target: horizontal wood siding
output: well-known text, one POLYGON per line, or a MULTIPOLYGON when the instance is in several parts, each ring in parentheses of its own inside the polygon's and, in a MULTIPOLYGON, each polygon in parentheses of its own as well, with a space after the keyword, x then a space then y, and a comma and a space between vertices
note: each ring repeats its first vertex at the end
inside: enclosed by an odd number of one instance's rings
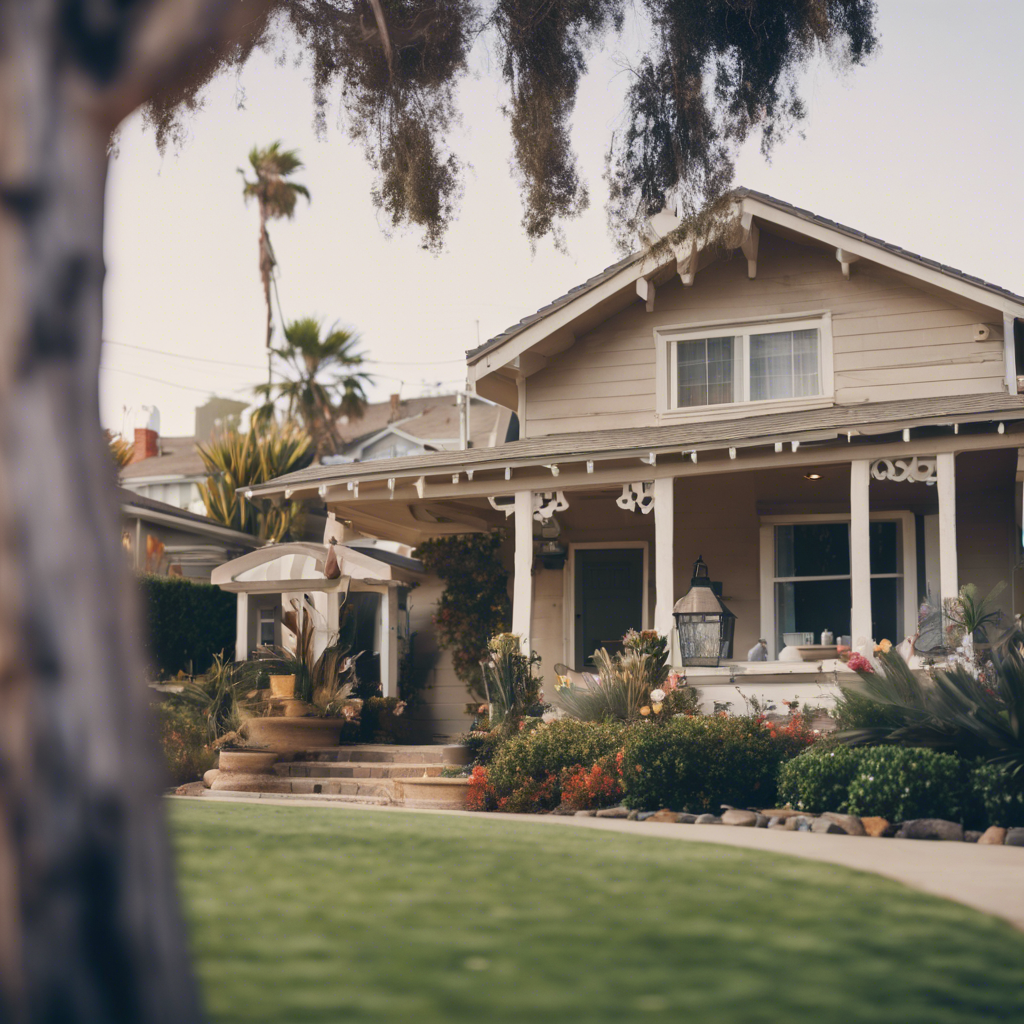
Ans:
POLYGON ((917 287, 904 277, 862 261, 853 266, 849 280, 844 279, 833 253, 802 245, 762 231, 756 280, 746 278, 746 260, 728 256, 698 272, 694 287, 684 289, 676 277, 658 288, 654 312, 648 314, 639 299, 555 357, 526 383, 526 436, 656 424, 654 329, 664 326, 828 310, 832 313, 835 401, 843 404, 1002 391, 1004 387, 1003 343, 972 341, 972 325, 978 322, 1000 323, 1001 314, 931 289, 917 287))

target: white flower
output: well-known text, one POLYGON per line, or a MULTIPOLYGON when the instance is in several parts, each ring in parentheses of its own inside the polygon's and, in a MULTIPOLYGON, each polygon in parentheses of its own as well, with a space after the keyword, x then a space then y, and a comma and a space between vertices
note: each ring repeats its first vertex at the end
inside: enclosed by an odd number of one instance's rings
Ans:
POLYGON ((651 701, 655 703, 662 703, 665 698, 665 692, 659 688, 658 689, 652 690, 650 696, 651 701))

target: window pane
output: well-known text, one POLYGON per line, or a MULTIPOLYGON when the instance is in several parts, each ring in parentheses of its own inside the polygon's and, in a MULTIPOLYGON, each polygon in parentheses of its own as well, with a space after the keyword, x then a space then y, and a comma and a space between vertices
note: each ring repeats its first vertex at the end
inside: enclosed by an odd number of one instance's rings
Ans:
POLYGON ((900 642, 905 635, 901 625, 901 606, 902 580, 898 578, 888 578, 871 580, 872 624, 873 635, 877 640, 888 639, 895 644, 900 642))
POLYGON ((776 620, 777 626, 776 651, 784 647, 783 632, 808 632, 813 634, 814 642, 818 642, 822 632, 828 629, 836 636, 848 634, 850 629, 851 587, 848 580, 808 581, 776 584, 776 620))
POLYGON ((695 407, 733 402, 733 337, 717 337, 676 343, 677 355, 678 407, 695 407))
POLYGON ((813 523, 776 526, 776 576, 787 577, 849 575, 850 570, 849 547, 849 532, 847 523, 813 523))
POLYGON ((818 370, 818 333, 816 329, 750 335, 750 396, 752 401, 810 396, 820 393, 818 370))
POLYGON ((899 546, 900 535, 899 524, 895 522, 871 522, 869 529, 870 570, 872 574, 895 573, 901 571, 899 567, 899 546))

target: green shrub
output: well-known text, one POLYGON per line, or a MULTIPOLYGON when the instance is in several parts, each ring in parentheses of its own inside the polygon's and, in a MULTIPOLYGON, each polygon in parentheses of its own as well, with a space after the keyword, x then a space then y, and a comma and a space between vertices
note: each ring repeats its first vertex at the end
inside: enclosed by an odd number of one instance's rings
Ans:
POLYGON ((858 769, 863 748, 852 748, 837 744, 823 742, 783 764, 778 775, 778 798, 780 803, 811 813, 822 813, 828 811, 848 813, 849 787, 858 769))
POLYGON ((487 779, 497 798, 507 797, 528 781, 543 782, 549 775, 558 776, 563 769, 579 766, 589 767, 622 748, 623 726, 613 723, 588 723, 570 719, 562 719, 528 729, 512 737, 497 750, 488 768, 487 779))
POLYGON ((849 787, 849 813, 862 816, 879 816, 894 822, 918 818, 939 818, 956 821, 962 820, 966 810, 966 772, 964 763, 958 756, 924 748, 881 746, 856 749, 860 762, 849 787))
POLYGON ((148 656, 159 676, 164 678, 176 675, 180 671, 198 674, 206 672, 212 664, 214 655, 222 651, 229 653, 234 652, 236 625, 236 596, 209 584, 195 582, 184 578, 147 575, 140 578, 147 625, 147 631, 144 641, 148 656))
POLYGON ((979 828, 994 825, 1009 827, 1024 827, 1024 785, 1020 779, 1015 779, 1001 766, 982 763, 977 765, 970 771, 968 783, 974 819, 979 828))
POLYGON ((215 753, 209 742, 206 720, 195 709, 178 700, 168 699, 155 706, 161 745, 172 783, 176 786, 200 780, 205 772, 214 766, 215 753))
POLYGON ((776 778, 780 764, 791 755, 792 746, 773 737, 770 730, 753 718, 714 717, 674 718, 660 727, 639 723, 626 733, 623 762, 623 785, 626 805, 637 810, 652 810, 664 807, 695 812, 717 812, 723 803, 739 806, 770 806, 776 800, 776 778))
POLYGON ((835 701, 832 715, 838 731, 868 729, 894 729, 904 724, 904 717, 898 709, 890 705, 879 703, 852 689, 841 689, 841 694, 835 701))

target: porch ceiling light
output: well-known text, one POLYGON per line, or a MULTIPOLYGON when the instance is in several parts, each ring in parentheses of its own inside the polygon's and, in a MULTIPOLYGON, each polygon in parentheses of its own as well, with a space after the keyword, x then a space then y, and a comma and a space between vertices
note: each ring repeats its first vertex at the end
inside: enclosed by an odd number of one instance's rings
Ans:
POLYGON ((821 480, 821 474, 816 472, 810 472, 812 473, 805 474, 804 478, 808 480, 821 480))
POLYGON ((717 667, 722 659, 731 659, 736 617, 714 592, 706 564, 700 556, 694 566, 690 591, 674 605, 673 614, 678 634, 682 664, 686 666, 700 666, 717 667))

